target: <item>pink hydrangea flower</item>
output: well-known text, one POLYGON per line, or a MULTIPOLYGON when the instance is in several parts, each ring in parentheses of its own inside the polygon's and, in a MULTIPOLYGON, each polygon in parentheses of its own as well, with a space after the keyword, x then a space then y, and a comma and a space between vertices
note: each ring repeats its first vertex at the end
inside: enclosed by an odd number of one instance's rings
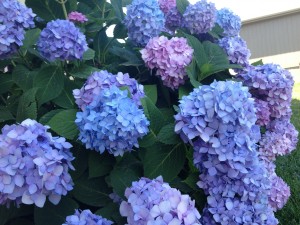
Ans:
POLYGON ((168 38, 164 36, 159 36, 161 37, 156 37, 150 40, 144 49, 141 50, 142 57, 146 65, 151 69, 157 68, 157 75, 162 77, 163 84, 173 89, 177 89, 182 83, 183 85, 187 76, 185 71, 185 67, 191 63, 193 55, 193 49, 187 44, 187 40, 184 38, 173 37, 172 39, 168 40, 168 38))
POLYGON ((85 15, 79 12, 75 11, 72 12, 68 14, 68 19, 73 22, 83 23, 88 21, 88 20, 85 15))
POLYGON ((290 192, 290 188, 281 178, 276 175, 275 175, 271 178, 271 182, 272 186, 270 191, 269 202, 275 212, 276 210, 282 209, 287 202, 291 194, 290 192))

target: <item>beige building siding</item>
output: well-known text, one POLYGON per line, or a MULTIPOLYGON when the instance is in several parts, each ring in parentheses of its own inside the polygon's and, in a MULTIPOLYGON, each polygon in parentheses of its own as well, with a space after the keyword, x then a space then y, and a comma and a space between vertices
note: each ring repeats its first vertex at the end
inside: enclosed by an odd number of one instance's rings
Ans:
POLYGON ((300 63, 300 9, 296 9, 290 11, 245 21, 243 23, 241 31, 241 36, 247 43, 247 45, 251 52, 251 62, 254 62, 262 58, 264 63, 274 63, 279 64, 283 67, 290 70, 296 82, 300 82, 300 71, 299 67, 300 63))

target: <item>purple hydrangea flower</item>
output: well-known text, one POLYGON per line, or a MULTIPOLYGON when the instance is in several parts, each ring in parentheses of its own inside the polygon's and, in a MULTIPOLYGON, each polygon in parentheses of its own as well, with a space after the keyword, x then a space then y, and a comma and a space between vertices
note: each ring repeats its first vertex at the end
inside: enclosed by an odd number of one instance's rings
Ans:
POLYGON ((103 70, 101 71, 92 73, 88 78, 85 84, 81 89, 77 89, 73 90, 73 93, 76 103, 81 110, 83 110, 92 102, 95 97, 99 95, 100 91, 105 88, 109 88, 114 85, 118 87, 128 87, 129 91, 130 91, 131 97, 138 106, 142 105, 141 104, 140 100, 145 96, 143 88, 143 85, 138 84, 138 82, 134 79, 129 77, 129 74, 124 74, 120 72, 115 76, 107 71, 103 70))
POLYGON ((170 187, 168 183, 164 183, 161 176, 153 180, 146 178, 141 178, 139 181, 133 182, 131 187, 125 190, 125 195, 128 200, 121 203, 120 210, 121 215, 127 218, 128 225, 178 225, 200 225, 199 218, 200 220, 200 215, 195 206, 195 201, 192 201, 188 195, 183 195, 176 189, 170 187))
POLYGON ((178 11, 176 7, 169 10, 166 15, 166 20, 165 25, 169 30, 174 31, 178 28, 182 27, 183 25, 183 17, 179 11, 178 11))
POLYGON ((173 89, 177 89, 182 83, 183 85, 187 76, 185 71, 185 67, 192 61, 193 53, 193 49, 187 44, 187 40, 185 38, 181 38, 175 37, 169 40, 166 37, 162 36, 151 39, 144 49, 141 50, 142 57, 148 67, 151 69, 157 68, 157 75, 161 76, 163 84, 173 89))
POLYGON ((285 155, 290 153, 296 148, 298 140, 298 132, 295 128, 293 124, 290 123, 289 119, 284 118, 282 119, 277 119, 273 120, 270 124, 268 124, 266 133, 262 137, 259 143, 260 145, 259 150, 262 156, 274 161, 277 156, 281 155, 285 155))
POLYGON ((243 81, 244 85, 248 86, 253 96, 258 99, 268 102, 268 106, 270 110, 272 118, 279 118, 285 116, 289 116, 291 113, 292 88, 294 83, 293 78, 290 72, 275 64, 266 64, 253 67, 254 66, 249 67, 246 71, 239 73, 237 77, 243 81))
POLYGON ((265 101, 257 99, 255 99, 255 104, 257 119, 257 123, 259 126, 263 126, 267 125, 270 121, 270 111, 268 103, 265 101))
POLYGON ((67 20, 62 20, 58 19, 47 23, 47 27, 42 30, 37 45, 39 51, 42 56, 46 59, 50 61, 59 60, 71 60, 82 59, 84 52, 88 49, 85 35, 80 32, 79 28, 75 27, 74 23, 67 20))
POLYGON ((84 210, 82 211, 76 210, 74 215, 67 216, 66 221, 63 225, 112 225, 113 223, 113 222, 102 217, 98 215, 93 214, 90 210, 84 210))
POLYGON ((176 8, 176 0, 158 0, 159 5, 160 9, 165 13, 163 14, 167 14, 171 9, 176 8))
POLYGON ((115 86, 110 86, 112 87, 103 89, 85 109, 83 112, 78 112, 76 122, 80 132, 79 138, 85 145, 87 149, 93 149, 102 153, 103 153, 105 149, 110 153, 116 155, 114 156, 123 155, 127 151, 131 151, 134 146, 138 148, 138 138, 142 137, 148 133, 149 122, 144 115, 143 110, 138 108, 138 107, 132 99, 128 97, 128 93, 127 90, 123 91, 115 86))
POLYGON ((249 65, 250 51, 247 47, 246 43, 241 37, 237 36, 233 37, 225 37, 219 40, 218 44, 226 53, 230 62, 235 64, 239 64, 244 67, 248 67, 249 65))
POLYGON ((272 206, 274 211, 276 211, 283 208, 284 206, 287 202, 291 194, 290 191, 290 187, 279 177, 276 174, 271 178, 272 186, 269 197, 269 202, 271 206, 272 206))
POLYGON ((0 136, 0 204, 8 204, 11 202, 29 204, 34 204, 39 207, 43 207, 47 197, 54 204, 58 204, 62 195, 66 195, 68 191, 73 190, 73 184, 72 179, 69 173, 69 169, 74 169, 70 162, 74 159, 70 150, 71 144, 66 142, 65 138, 59 137, 53 137, 47 130, 49 127, 40 124, 33 120, 28 119, 17 125, 7 125, 2 128, 2 133, 0 136))
POLYGON ((235 14, 230 10, 226 8, 223 8, 217 11, 217 17, 216 22, 223 30, 223 35, 226 36, 236 36, 239 34, 241 27, 241 20, 239 16, 235 14))
POLYGON ((145 46, 151 38, 158 36, 164 28, 165 19, 164 14, 160 9, 157 0, 146 0, 148 1, 140 0, 133 0, 131 4, 127 6, 127 14, 125 18, 124 22, 128 30, 128 35, 129 39, 133 41, 135 45, 141 46, 145 46))
POLYGON ((16 0, 1 0, 0 3, 0 60, 7 58, 17 51, 18 48, 23 45, 23 41, 25 33, 25 29, 34 27, 34 19, 35 15, 30 8, 28 8, 16 0))
POLYGON ((214 3, 209 3, 205 0, 201 0, 193 5, 189 5, 183 15, 184 19, 184 24, 187 29, 193 34, 199 34, 206 33, 210 31, 211 31, 215 24, 216 18, 216 11, 217 11, 214 3))
POLYGON ((83 23, 88 21, 88 20, 85 15, 79 12, 75 11, 74 11, 68 14, 68 20, 71 20, 69 21, 76 23, 74 22, 83 23))

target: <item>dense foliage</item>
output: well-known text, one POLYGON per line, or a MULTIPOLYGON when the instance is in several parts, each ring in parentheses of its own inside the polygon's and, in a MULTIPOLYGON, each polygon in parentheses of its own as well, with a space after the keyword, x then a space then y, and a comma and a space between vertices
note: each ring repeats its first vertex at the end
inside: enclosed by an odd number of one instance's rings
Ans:
POLYGON ((228 9, 217 10, 214 4, 201 0, 193 5, 184 0, 26 0, 26 6, 14 0, 0 0, 0 225, 76 225, 143 224, 147 225, 244 224, 279 224, 274 213, 285 205, 290 195, 290 189, 283 179, 277 176, 274 162, 276 157, 288 154, 296 148, 298 132, 290 122, 291 112, 291 95, 294 82, 290 73, 277 65, 258 62, 253 65, 249 64, 250 52, 245 42, 239 35, 241 19, 228 9))

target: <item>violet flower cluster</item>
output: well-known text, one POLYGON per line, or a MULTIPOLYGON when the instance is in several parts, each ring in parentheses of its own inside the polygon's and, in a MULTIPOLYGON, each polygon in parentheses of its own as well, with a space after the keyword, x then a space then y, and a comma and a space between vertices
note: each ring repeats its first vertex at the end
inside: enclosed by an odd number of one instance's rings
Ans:
POLYGON ((140 0, 133 0, 131 4, 127 6, 127 15, 125 16, 124 23, 128 30, 128 37, 135 45, 140 46, 145 46, 151 38, 159 36, 160 32, 164 30, 165 19, 164 14, 160 9, 159 5, 157 0, 146 0, 148 1, 140 0))
POLYGON ((294 82, 292 76, 289 71, 286 70, 275 64, 266 64, 262 65, 253 67, 253 65, 243 72, 239 73, 237 77, 247 86, 249 87, 250 91, 255 98, 268 102, 268 106, 270 110, 272 118, 280 118, 284 116, 291 116, 291 110, 292 90, 294 82))
POLYGON ((165 24, 166 28, 173 32, 178 28, 181 28, 183 25, 183 17, 179 11, 178 11, 176 7, 171 9, 170 9, 165 16, 166 20, 165 24))
POLYGON ((195 202, 187 195, 181 194, 179 190, 170 187, 168 183, 164 183, 161 176, 153 180, 146 178, 141 178, 139 181, 133 182, 131 187, 125 190, 125 197, 129 200, 121 202, 120 212, 123 217, 127 217, 127 225, 200 225, 199 218, 200 220, 200 215, 198 211, 195 207, 195 202))
POLYGON ((186 66, 191 63, 193 55, 193 49, 187 44, 187 40, 184 38, 173 37, 172 39, 168 40, 166 36, 154 37, 156 38, 151 39, 144 49, 141 50, 142 57, 146 65, 151 69, 157 68, 157 75, 161 77, 164 85, 173 89, 177 89, 180 85, 184 84, 187 75, 185 71, 186 66))
POLYGON ((110 88, 106 88, 100 91, 98 95, 94 97, 93 101, 85 107, 84 111, 77 113, 75 122, 79 129, 80 133, 79 138, 85 145, 87 149, 93 149, 101 153, 102 153, 106 150, 110 153, 116 155, 114 156, 122 155, 127 151, 131 151, 133 147, 138 147, 138 138, 142 137, 148 133, 149 122, 145 116, 143 110, 139 108, 133 100, 128 97, 128 90, 123 91, 115 86, 111 86, 110 88))
POLYGON ((63 224, 61 225, 111 225, 114 223, 111 221, 106 219, 101 216, 93 214, 90 210, 86 210, 80 211, 81 210, 76 210, 74 215, 67 216, 66 218, 66 222, 63 224))
POLYGON ((85 35, 71 22, 67 20, 62 20, 58 19, 47 23, 47 27, 43 29, 40 35, 39 39, 37 43, 37 47, 40 54, 46 59, 50 61, 61 60, 71 60, 82 59, 84 52, 88 49, 85 35))
POLYGON ((80 23, 84 23, 88 21, 88 20, 85 15, 79 12, 75 11, 74 11, 68 14, 68 20, 70 20, 72 22, 77 23, 75 22, 80 23))
POLYGON ((206 33, 210 31, 211 31, 215 24, 216 20, 216 13, 217 11, 214 3, 210 3, 205 0, 201 0, 194 4, 194 5, 190 4, 186 9, 183 15, 184 21, 184 26, 193 34, 199 34, 206 33))
POLYGON ((162 11, 165 15, 172 9, 176 8, 176 0, 158 0, 159 6, 162 11))
POLYGON ((223 35, 226 36, 236 36, 239 34, 241 27, 241 20, 239 16, 235 14, 230 10, 226 8, 223 8, 217 11, 217 17, 216 22, 223 30, 223 35))
POLYGON ((74 159, 69 149, 73 146, 69 143, 63 137, 52 137, 51 133, 47 132, 48 127, 38 123, 30 118, 17 125, 7 125, 2 128, 2 133, 0 136, 0 205, 8 204, 14 201, 17 205, 21 203, 28 204, 34 204, 38 207, 43 207, 47 198, 54 204, 58 204, 62 195, 66 195, 68 191, 73 190, 73 184, 72 179, 69 173, 69 169, 75 170, 70 162, 74 159))
POLYGON ((100 71, 92 73, 88 78, 86 82, 82 88, 73 90, 73 93, 76 103, 81 110, 83 110, 93 101, 95 97, 99 95, 100 91, 106 88, 109 88, 114 85, 120 88, 123 87, 127 87, 130 92, 132 98, 135 103, 139 106, 141 105, 141 99, 145 96, 144 92, 143 85, 138 84, 138 82, 134 79, 129 77, 129 74, 124 74, 120 72, 116 75, 114 75, 105 70, 100 71))
POLYGON ((268 102, 259 99, 255 99, 255 105, 257 118, 257 122, 256 122, 259 126, 263 126, 267 125, 270 121, 270 117, 271 113, 270 111, 268 102))
POLYGON ((1 0, 0 3, 0 60, 7 58, 17 51, 18 48, 23 45, 23 41, 25 36, 25 29, 34 27, 34 19, 35 15, 30 8, 28 8, 17 0, 1 0))
POLYGON ((249 59, 251 54, 249 49, 248 48, 246 43, 242 38, 238 36, 233 36, 235 37, 225 37, 219 40, 218 44, 226 53, 230 62, 236 64, 238 64, 244 67, 248 67, 249 65, 249 59))
POLYGON ((278 223, 273 211, 268 202, 268 195, 270 188, 270 184, 264 164, 259 160, 258 153, 255 148, 256 144, 260 138, 260 130, 256 124, 256 116, 254 108, 254 99, 252 99, 247 87, 243 87, 241 82, 227 81, 216 81, 209 85, 204 85, 196 89, 187 96, 183 97, 179 104, 180 111, 175 117, 176 121, 175 132, 179 134, 185 142, 190 142, 194 148, 194 162, 197 168, 201 171, 200 180, 197 184, 208 195, 207 200, 207 205, 203 216, 202 223, 211 224, 268 224, 273 225, 278 223))

